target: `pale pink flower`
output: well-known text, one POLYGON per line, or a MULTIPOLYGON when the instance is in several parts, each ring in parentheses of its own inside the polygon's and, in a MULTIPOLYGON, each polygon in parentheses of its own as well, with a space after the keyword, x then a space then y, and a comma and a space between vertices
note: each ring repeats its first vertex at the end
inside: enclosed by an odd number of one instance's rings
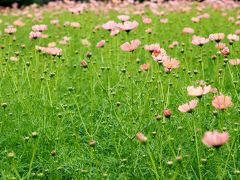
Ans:
POLYGON ((212 132, 213 131, 209 131, 205 132, 205 133, 202 139, 202 143, 209 147, 219 147, 227 143, 229 139, 229 135, 228 132, 225 132, 221 133, 215 130, 212 132))
POLYGON ((80 28, 80 26, 81 26, 79 22, 70 22, 69 26, 75 28, 80 28))
POLYGON ((166 18, 162 19, 160 19, 160 22, 163 24, 167 24, 168 23, 168 19, 166 18))
POLYGON ((136 40, 132 40, 129 44, 129 42, 127 42, 121 45, 121 49, 126 52, 131 52, 135 50, 136 48, 137 50, 137 48, 141 43, 141 41, 137 39, 136 40))
POLYGON ((46 47, 36 46, 36 49, 42 52, 43 53, 55 56, 61 56, 62 54, 62 49, 55 47, 46 47))
POLYGON ((178 109, 180 112, 185 112, 183 113, 188 112, 192 112, 193 109, 196 108, 196 107, 198 103, 198 101, 196 100, 192 100, 189 102, 179 106, 178 109))
POLYGON ((52 47, 50 48, 56 47, 56 42, 50 42, 49 44, 48 42, 48 47, 52 47))
POLYGON ((144 24, 151 24, 152 23, 152 19, 146 16, 142 16, 142 20, 144 24))
POLYGON ((115 28, 111 30, 110 35, 112 37, 118 34, 120 31, 118 28, 115 28))
POLYGON ((16 26, 17 26, 21 27, 25 25, 25 23, 19 19, 17 20, 15 20, 13 24, 16 26))
POLYGON ((224 56, 229 55, 230 51, 228 47, 224 47, 220 52, 220 54, 224 55, 226 55, 224 56))
POLYGON ((150 64, 149 63, 145 63, 145 64, 140 65, 140 70, 143 71, 148 71, 150 67, 150 64))
POLYGON ((240 29, 237 29, 235 32, 236 35, 240 35, 240 29))
POLYGON ((211 85, 206 86, 206 85, 197 87, 192 86, 188 86, 187 88, 188 96, 192 96, 201 97, 201 96, 206 94, 210 92, 211 92, 212 87, 211 86, 211 85))
POLYGON ((151 53, 155 50, 159 49, 160 47, 160 45, 158 44, 148 44, 144 46, 144 48, 145 50, 150 52, 151 53))
POLYGON ((189 27, 185 27, 182 31, 183 34, 193 34, 194 33, 194 29, 189 27))
POLYGON ((222 110, 227 108, 231 106, 232 104, 231 97, 222 95, 218 96, 215 96, 212 101, 212 104, 215 108, 220 109, 222 110))
POLYGON ((126 21, 127 21, 131 18, 127 15, 120 15, 116 17, 123 22, 126 21))
POLYGON ((18 30, 12 26, 8 26, 8 27, 4 29, 4 32, 8 34, 13 34, 18 30))
POLYGON ((125 21, 125 23, 124 21, 122 25, 121 23, 119 24, 118 25, 121 30, 127 31, 125 32, 130 32, 132 30, 137 28, 138 26, 138 22, 136 21, 130 22, 132 21, 125 21))
POLYGON ((139 142, 141 143, 145 143, 147 141, 147 137, 142 133, 140 132, 138 133, 137 133, 136 137, 139 142))
POLYGON ((40 24, 42 25, 36 25, 32 26, 32 30, 36 32, 40 32, 44 31, 48 29, 48 26, 44 24, 40 24))
POLYGON ((168 58, 166 51, 162 48, 158 47, 160 48, 153 50, 152 54, 152 58, 153 56, 154 61, 161 62, 166 59, 168 58))
POLYGON ((100 48, 104 46, 106 41, 104 40, 99 41, 96 45, 96 48, 100 48))
POLYGON ((229 62, 229 64, 234 65, 240 65, 240 59, 230 59, 229 62))
POLYGON ((18 61, 18 57, 14 56, 11 56, 10 59, 10 61, 14 62, 18 61))
POLYGON ((235 34, 228 34, 227 38, 230 42, 239 41, 239 36, 235 34))
POLYGON ((170 58, 165 58, 162 62, 162 63, 164 67, 165 72, 169 72, 172 70, 170 69, 178 68, 180 64, 180 62, 174 58, 172 58, 168 57, 170 58))
POLYGON ((102 25, 102 28, 106 30, 110 30, 109 31, 114 29, 119 26, 118 25, 116 22, 112 21, 108 21, 108 22, 102 25))
POLYGON ((216 48, 221 50, 225 48, 226 47, 225 43, 222 43, 220 42, 216 44, 215 47, 216 48))
POLYGON ((87 39, 81 39, 81 42, 83 46, 88 47, 91 45, 90 41, 87 39))
POLYGON ((224 40, 225 34, 223 33, 217 33, 213 34, 210 34, 209 36, 209 40, 217 42, 220 42, 223 38, 224 40))
POLYGON ((146 33, 151 34, 152 33, 152 29, 150 28, 149 28, 145 30, 146 33))
POLYGON ((59 24, 59 20, 58 19, 54 19, 49 22, 54 25, 58 25, 59 24))
POLYGON ((210 41, 208 40, 210 39, 202 37, 198 36, 195 36, 195 34, 192 38, 192 44, 200 46, 202 46, 210 41))
POLYGON ((193 17, 192 16, 191 21, 195 23, 200 21, 200 18, 198 17, 193 17))
POLYGON ((42 37, 42 33, 40 32, 32 32, 34 31, 30 32, 29 37, 30 40, 40 38, 42 37))

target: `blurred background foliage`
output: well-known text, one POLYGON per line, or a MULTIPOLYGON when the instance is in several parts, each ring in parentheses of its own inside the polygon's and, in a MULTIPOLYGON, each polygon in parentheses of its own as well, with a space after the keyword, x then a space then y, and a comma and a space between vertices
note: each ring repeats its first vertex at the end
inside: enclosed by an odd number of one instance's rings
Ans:
MULTIPOLYGON (((10 6, 14 3, 18 3, 20 6, 24 5, 28 5, 33 3, 42 4, 52 1, 57 1, 55 0, 0 0, 0 6, 10 6)), ((85 2, 89 0, 74 0, 77 1, 85 1, 85 2)), ((205 1, 203 0, 192 0, 195 1, 205 1)), ((145 0, 139 0, 138 1, 142 2, 145 0)), ((162 0, 165 1, 171 1, 169 0, 162 0)), ((106 0, 101 0, 104 1, 108 1, 106 0)), ((220 0, 215 0, 218 1, 222 1, 220 0)), ((240 1, 240 0, 236 0, 236 1, 240 1)))

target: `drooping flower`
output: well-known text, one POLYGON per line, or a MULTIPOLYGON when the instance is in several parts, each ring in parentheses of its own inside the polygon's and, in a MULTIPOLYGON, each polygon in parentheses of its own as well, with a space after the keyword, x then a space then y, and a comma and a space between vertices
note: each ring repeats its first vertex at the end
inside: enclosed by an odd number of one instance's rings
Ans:
POLYGON ((218 96, 215 96, 212 101, 212 105, 217 109, 221 109, 222 110, 227 108, 231 106, 232 104, 231 97, 222 95, 218 96))
POLYGON ((197 100, 193 100, 189 101, 189 102, 179 106, 178 109, 180 112, 185 112, 183 113, 188 112, 192 112, 193 109, 197 106, 198 102, 197 100))
POLYGON ((224 47, 220 52, 220 54, 225 55, 225 56, 229 55, 230 51, 228 47, 224 47))
POLYGON ((148 71, 150 67, 150 64, 149 63, 145 63, 145 64, 140 65, 140 70, 143 71, 148 71))
POLYGON ((141 143, 145 143, 147 141, 147 137, 141 132, 140 132, 138 133, 137 133, 136 137, 139 142, 141 143))
POLYGON ((100 48, 104 46, 106 41, 104 40, 99 41, 96 45, 96 48, 100 48))
POLYGON ((120 46, 123 51, 128 52, 132 52, 136 49, 138 48, 138 47, 141 43, 141 41, 137 39, 136 40, 132 40, 129 44, 129 42, 126 42, 120 46))
POLYGON ((202 139, 202 143, 209 147, 219 147, 227 143, 229 139, 229 135, 228 132, 225 132, 221 133, 215 130, 213 131, 209 131, 205 132, 205 133, 202 139))

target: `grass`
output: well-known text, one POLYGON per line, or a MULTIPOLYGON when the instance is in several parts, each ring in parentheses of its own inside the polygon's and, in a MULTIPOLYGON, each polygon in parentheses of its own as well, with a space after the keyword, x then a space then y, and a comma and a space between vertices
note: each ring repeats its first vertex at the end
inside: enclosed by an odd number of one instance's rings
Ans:
MULTIPOLYGON (((153 19, 152 25, 143 25, 140 16, 130 14, 131 18, 139 22, 139 27, 128 34, 121 32, 118 36, 111 38, 106 30, 101 29, 92 34, 92 29, 98 24, 103 24, 109 19, 117 21, 118 13, 111 11, 106 15, 97 15, 90 11, 77 16, 63 11, 58 13, 46 12, 42 21, 38 22, 23 16, 22 19, 27 25, 17 28, 16 41, 13 41, 12 36, 4 34, 5 22, 10 24, 19 17, 0 15, 3 21, 0 25, 0 44, 5 46, 0 52, 0 103, 4 106, 0 110, 0 159, 1 179, 178 179, 238 179, 240 170, 239 119, 240 106, 239 101, 240 88, 239 84, 240 68, 226 63, 223 56, 216 54, 215 44, 210 42, 201 48, 191 44, 192 35, 182 35, 182 29, 187 26, 192 27, 197 35, 208 37, 210 33, 222 32, 226 34, 234 33, 238 26, 228 21, 228 17, 237 15, 238 9, 230 10, 227 17, 222 17, 220 12, 209 9, 203 10, 211 15, 211 19, 203 19, 198 23, 191 22, 191 18, 199 13, 195 9, 187 13, 174 12, 166 15, 169 20, 169 24, 161 24, 158 17, 146 9, 146 14, 153 19), (196 84, 196 81, 203 79, 224 94, 232 97, 233 106, 224 111, 216 110, 212 107, 211 102, 214 95, 210 93, 202 98, 193 113, 182 113, 178 111, 177 107, 193 98, 187 96, 187 86, 196 84), (181 63, 180 68, 172 70, 171 74, 166 74, 158 63, 154 62, 150 54, 143 50, 143 45, 151 43, 160 43, 170 56, 178 59, 181 63), (229 131, 230 139, 227 144, 217 149, 206 147, 201 141, 204 132, 213 129, 229 131), (57 42, 64 36, 71 36, 69 45, 58 45, 63 51, 63 55, 59 57, 54 57, 35 51, 35 45, 47 46, 49 42, 57 42), (48 24, 49 28, 46 33, 51 36, 47 39, 28 40, 28 35, 31 30, 31 26, 36 24, 48 24), (140 39, 142 43, 140 47, 132 53, 121 52, 120 45, 134 39, 140 39), (49 24, 51 19, 59 19, 61 26, 66 20, 80 22, 82 28, 78 29, 62 26, 58 27, 49 24), (135 137, 140 130, 149 138, 145 145, 138 142, 135 137), (162 116, 162 111, 165 107, 172 109, 173 113, 169 120, 162 116), (139 65, 148 62, 151 66, 148 72, 139 72, 139 65), (102 39, 108 40, 102 49, 95 48, 96 43, 102 39), (170 43, 175 40, 179 41, 180 45, 171 50, 167 48, 170 43), (87 38, 91 43, 91 47, 86 47, 81 44, 82 38, 87 38), (8 59, 18 53, 19 61, 13 63, 8 59), (88 68, 82 68, 79 62, 84 59, 88 62, 88 68), (151 27, 154 32, 150 35, 143 32, 147 27, 151 27), (96 141, 96 145, 92 148, 87 143, 92 139, 96 141), (162 117, 160 121, 154 120, 157 113, 162 117), (93 53, 91 58, 86 57, 87 52, 93 53), (211 55, 217 55, 216 61, 211 59, 211 55), (15 157, 10 157, 9 152, 15 152, 15 157), (26 45, 25 49, 19 48, 22 43, 26 45), (183 157, 181 161, 175 160, 179 156, 183 157), (204 64, 203 70, 199 58, 204 64)), ((231 47, 231 52, 227 59, 239 58, 239 41, 231 47)), ((226 38, 223 42, 228 42, 226 38)))

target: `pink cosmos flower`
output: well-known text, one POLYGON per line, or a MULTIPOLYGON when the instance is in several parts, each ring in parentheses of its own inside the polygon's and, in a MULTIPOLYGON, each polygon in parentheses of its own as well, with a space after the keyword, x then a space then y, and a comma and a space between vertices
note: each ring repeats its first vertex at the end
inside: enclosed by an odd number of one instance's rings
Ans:
POLYGON ((120 15, 116 17, 123 22, 127 21, 131 18, 127 15, 120 15))
POLYGON ((192 17, 191 20, 192 22, 196 23, 200 21, 200 18, 198 17, 192 17))
POLYGON ((137 28, 139 24, 138 23, 137 21, 132 21, 134 22, 129 21, 125 21, 125 22, 122 23, 124 24, 118 24, 119 28, 122 30, 127 31, 125 32, 130 32, 132 30, 137 28))
POLYGON ((36 25, 32 26, 32 30, 36 32, 40 32, 44 31, 48 29, 48 26, 44 24, 40 24, 42 25, 36 25))
POLYGON ((235 34, 228 34, 227 38, 230 42, 239 41, 239 36, 235 34))
POLYGON ((18 30, 12 26, 8 26, 8 27, 4 29, 4 32, 11 35, 12 34, 13 34, 18 30))
POLYGON ((183 34, 193 34, 194 33, 194 29, 193 29, 189 27, 185 27, 182 31, 183 34))
POLYGON ((215 96, 212 101, 212 105, 217 109, 221 109, 222 110, 227 108, 231 106, 232 104, 231 97, 222 95, 218 96, 215 96))
POLYGON ((59 20, 58 19, 54 19, 49 22, 53 25, 58 25, 59 24, 59 20))
POLYGON ((143 71, 148 71, 150 67, 150 64, 149 63, 145 63, 145 64, 140 65, 140 70, 143 71))
POLYGON ((152 23, 152 19, 146 16, 142 16, 142 20, 144 24, 151 24, 152 23))
POLYGON ((177 68, 179 67, 180 63, 179 61, 174 58, 172 58, 168 57, 170 58, 165 58, 162 62, 162 63, 164 67, 165 72, 170 72, 172 69, 177 68))
POLYGON ((160 19, 160 22, 163 24, 167 24, 168 23, 168 19, 166 18, 162 19, 160 19))
POLYGON ((240 35, 240 29, 237 29, 235 32, 236 35, 240 35))
POLYGON ((112 37, 116 35, 120 32, 119 28, 115 28, 111 30, 110 35, 112 37))
POLYGON ((46 47, 36 46, 36 49, 42 52, 43 53, 55 56, 61 56, 62 54, 62 49, 54 47, 46 47))
POLYGON ((152 56, 154 60, 154 61, 161 62, 166 59, 168 58, 168 57, 165 50, 162 48, 157 48, 159 49, 155 49, 152 53, 152 56))
POLYGON ((220 42, 223 38, 224 40, 225 34, 223 33, 217 33, 213 34, 210 34, 209 36, 209 40, 217 42, 220 42))
POLYGON ((136 137, 139 142, 141 143, 145 143, 147 141, 147 137, 142 133, 140 132, 138 133, 137 133, 136 137))
POLYGON ((216 48, 221 50, 225 48, 226 47, 225 43, 222 43, 220 42, 215 45, 216 48))
POLYGON ((150 52, 151 53, 155 50, 159 49, 160 47, 160 45, 158 44, 149 44, 148 46, 148 44, 144 46, 144 48, 145 50, 150 52))
POLYGON ((75 28, 79 28, 81 26, 79 22, 70 22, 69 26, 75 28))
POLYGON ((17 26, 21 27, 25 25, 25 23, 19 19, 18 19, 16 20, 15 20, 13 24, 16 26, 17 26))
POLYGON ((48 38, 48 35, 46 34, 41 33, 43 32, 32 32, 34 31, 30 32, 29 37, 30 40, 40 38, 44 38, 44 39, 48 38))
POLYGON ((209 131, 205 132, 205 133, 202 139, 202 143, 209 147, 219 147, 223 145, 228 142, 229 138, 229 136, 228 132, 225 132, 221 133, 215 130, 212 132, 213 131, 209 131))
POLYGON ((228 47, 224 47, 220 52, 220 54, 225 55, 225 56, 229 55, 230 51, 228 47))
POLYGON ((112 21, 108 21, 108 22, 102 25, 102 28, 106 30, 110 30, 109 31, 114 29, 119 26, 118 25, 116 22, 112 21))
POLYGON ((152 29, 150 28, 149 28, 145 30, 146 33, 151 34, 152 33, 152 29))
POLYGON ((210 41, 208 40, 210 39, 202 37, 198 36, 196 36, 194 35, 192 39, 192 44, 200 46, 202 46, 210 41))
POLYGON ((236 66, 234 65, 240 65, 240 59, 230 59, 229 62, 229 64, 236 66))
POLYGON ((141 41, 137 39, 136 40, 132 40, 130 43, 128 42, 125 43, 120 46, 123 51, 128 52, 132 52, 136 49, 138 48, 138 47, 141 43, 141 41))
POLYGON ((187 88, 188 96, 192 96, 201 97, 201 96, 206 94, 212 91, 210 90, 212 89, 211 85, 206 86, 206 85, 204 86, 200 86, 195 88, 194 86, 188 86, 187 88))
POLYGON ((104 40, 99 41, 96 45, 96 48, 100 48, 104 46, 106 41, 104 40))
POLYGON ((180 112, 185 112, 183 113, 188 112, 192 112, 193 109, 196 108, 196 107, 198 103, 198 101, 196 100, 192 100, 189 102, 179 106, 178 109, 180 112))

